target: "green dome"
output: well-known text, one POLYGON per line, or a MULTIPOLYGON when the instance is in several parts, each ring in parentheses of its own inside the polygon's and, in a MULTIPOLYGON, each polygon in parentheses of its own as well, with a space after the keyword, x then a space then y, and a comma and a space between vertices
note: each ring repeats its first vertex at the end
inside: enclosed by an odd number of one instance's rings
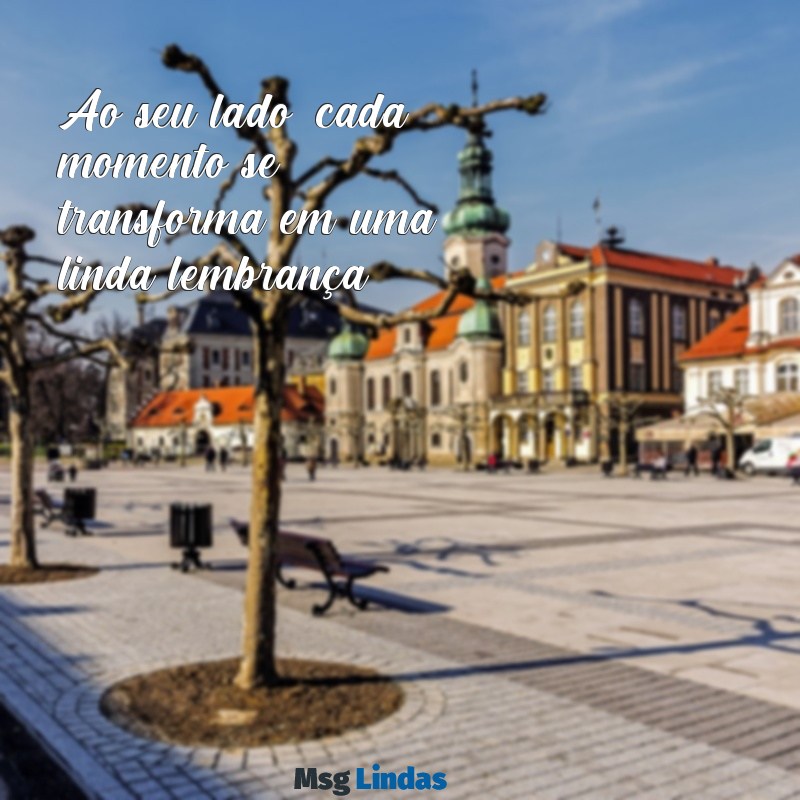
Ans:
MULTIPOLYGON (((502 339, 502 329, 498 314, 489 301, 480 298, 475 301, 474 306, 463 314, 458 325, 458 337, 470 340, 485 339, 502 339)), ((484 278, 477 281, 476 288, 483 290, 491 289, 489 282, 484 278)))
POLYGON ((364 334, 352 330, 349 324, 345 323, 341 332, 331 340, 328 350, 328 357, 335 360, 359 360, 364 358, 369 346, 369 341, 364 334))
POLYGON ((510 216, 506 211, 491 204, 480 202, 472 202, 459 205, 452 211, 447 213, 443 220, 443 226, 445 233, 449 235, 462 234, 483 234, 489 232, 505 233, 510 225, 510 216))
POLYGON ((510 215, 495 205, 491 184, 492 168, 492 153, 485 145, 482 132, 470 132, 467 143, 458 155, 461 183, 456 207, 443 218, 443 228, 448 235, 461 234, 481 235, 492 232, 505 233, 510 226, 510 215))

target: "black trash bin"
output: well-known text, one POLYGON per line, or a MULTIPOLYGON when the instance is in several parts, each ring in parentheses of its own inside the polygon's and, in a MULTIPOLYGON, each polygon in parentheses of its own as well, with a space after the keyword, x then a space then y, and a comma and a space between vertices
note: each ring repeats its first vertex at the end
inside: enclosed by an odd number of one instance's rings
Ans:
POLYGON ((213 544, 213 533, 212 506, 208 504, 201 504, 197 505, 174 503, 170 505, 170 547, 182 550, 182 560, 178 563, 173 564, 173 568, 186 572, 192 567, 201 568, 209 568, 202 562, 199 551, 200 548, 210 548, 213 544))
POLYGON ((75 536, 78 531, 84 535, 89 534, 83 522, 96 518, 96 488, 88 488, 68 487, 64 490, 63 509, 63 518, 67 527, 67 534, 75 536))

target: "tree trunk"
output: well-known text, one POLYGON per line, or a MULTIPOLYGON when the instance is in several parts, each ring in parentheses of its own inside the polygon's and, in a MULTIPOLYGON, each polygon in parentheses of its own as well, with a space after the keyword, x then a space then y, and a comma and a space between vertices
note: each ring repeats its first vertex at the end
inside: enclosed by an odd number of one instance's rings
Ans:
POLYGON ((624 422, 620 422, 618 428, 618 443, 620 463, 620 473, 622 476, 626 476, 628 471, 628 460, 627 443, 628 425, 624 422))
POLYGON ((23 377, 21 385, 12 390, 10 400, 9 429, 11 448, 11 544, 10 565, 34 569, 38 566, 36 550, 33 510, 34 501, 33 490, 34 448, 30 420, 30 406, 27 385, 23 377))
POLYGON ((725 467, 731 477, 736 477, 735 439, 733 430, 730 428, 726 428, 725 434, 726 438, 726 463, 725 467))
POLYGON ((235 684, 247 690, 277 682, 275 647, 276 625, 276 554, 280 515, 280 464, 282 448, 280 421, 284 372, 285 319, 277 320, 268 328, 261 327, 255 338, 256 382, 254 405, 254 437, 252 453, 252 492, 249 525, 249 554, 245 593, 242 658, 235 684))

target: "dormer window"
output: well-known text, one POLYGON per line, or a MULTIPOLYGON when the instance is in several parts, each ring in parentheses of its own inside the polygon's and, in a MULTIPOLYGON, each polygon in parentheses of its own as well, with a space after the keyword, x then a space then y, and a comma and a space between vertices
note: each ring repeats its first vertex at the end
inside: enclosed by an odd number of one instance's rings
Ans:
POLYGON ((404 344, 410 344, 411 342, 411 331, 409 328, 405 328, 403 332, 403 340, 404 344))

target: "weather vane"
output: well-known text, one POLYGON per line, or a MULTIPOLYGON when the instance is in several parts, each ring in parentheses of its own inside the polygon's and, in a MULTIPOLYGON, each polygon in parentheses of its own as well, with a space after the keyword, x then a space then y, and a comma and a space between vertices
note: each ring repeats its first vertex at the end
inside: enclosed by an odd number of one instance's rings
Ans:
POLYGON ((471 81, 472 103, 473 107, 477 107, 478 103, 478 83, 477 70, 472 68, 471 77, 471 81))

